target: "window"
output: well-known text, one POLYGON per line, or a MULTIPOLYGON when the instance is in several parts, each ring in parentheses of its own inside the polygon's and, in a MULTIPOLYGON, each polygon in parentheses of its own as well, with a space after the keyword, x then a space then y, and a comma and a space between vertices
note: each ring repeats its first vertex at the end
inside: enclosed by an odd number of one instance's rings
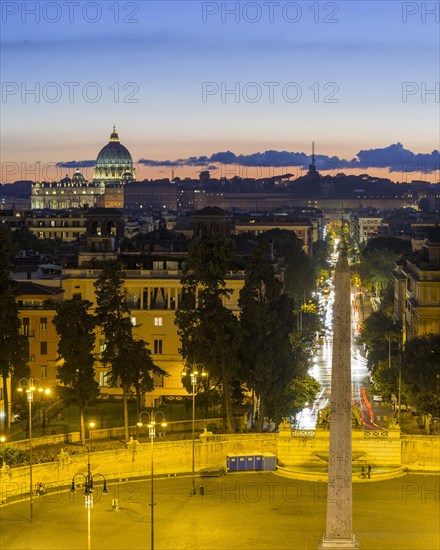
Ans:
POLYGON ((72 296, 73 300, 74 299, 82 300, 82 293, 73 293, 72 296))
POLYGON ((154 339, 154 354, 162 354, 163 352, 163 348, 162 343, 163 343, 162 339, 154 339))
POLYGON ((99 353, 101 354, 105 351, 106 347, 106 343, 105 339, 100 339, 99 342, 99 353))
POLYGON ((47 318, 43 317, 41 317, 40 320, 40 330, 42 330, 46 331, 47 329, 47 318))
POLYGON ((47 378, 47 365, 41 365, 41 374, 40 374, 42 378, 47 378))
POLYGON ((30 318, 23 318, 22 322, 23 324, 23 333, 25 336, 29 336, 30 332, 30 318))
POLYGON ((100 372, 99 375, 99 385, 100 387, 104 387, 108 386, 107 376, 107 372, 100 372))
POLYGON ((164 386, 164 379, 163 375, 159 375, 155 374, 153 376, 154 386, 156 387, 160 387, 160 388, 164 386))
POLYGON ((162 326, 163 324, 163 318, 161 317, 154 317, 154 326, 162 326))
POLYGON ((42 341, 41 343, 40 341, 40 355, 47 355, 47 343, 46 341, 42 341))

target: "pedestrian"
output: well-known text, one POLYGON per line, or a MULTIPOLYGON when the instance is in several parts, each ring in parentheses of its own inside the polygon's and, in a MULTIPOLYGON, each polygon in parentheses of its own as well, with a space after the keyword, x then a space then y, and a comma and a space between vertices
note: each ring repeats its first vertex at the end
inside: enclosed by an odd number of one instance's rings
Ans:
POLYGON ((361 471, 361 476, 360 474, 361 479, 365 479, 365 470, 364 466, 362 466, 361 471))
POLYGON ((372 466, 368 465, 367 472, 367 478, 370 479, 371 475, 371 467, 372 466))

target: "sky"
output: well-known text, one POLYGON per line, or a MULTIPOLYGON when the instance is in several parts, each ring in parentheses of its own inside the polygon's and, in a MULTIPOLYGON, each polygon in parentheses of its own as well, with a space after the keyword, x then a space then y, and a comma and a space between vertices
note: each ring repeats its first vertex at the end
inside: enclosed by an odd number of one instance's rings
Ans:
POLYGON ((249 175, 285 172, 305 173, 314 140, 319 170, 331 173, 338 171, 387 175, 396 181, 416 179, 440 181, 440 2, 402 2, 395 0, 288 2, 281 1, 238 2, 166 1, 54 1, 24 2, 1 0, 1 182, 23 179, 52 180, 73 172, 72 160, 91 178, 90 165, 107 142, 114 123, 123 144, 130 150, 140 178, 183 176, 196 176, 201 169, 210 168, 219 173, 249 175))

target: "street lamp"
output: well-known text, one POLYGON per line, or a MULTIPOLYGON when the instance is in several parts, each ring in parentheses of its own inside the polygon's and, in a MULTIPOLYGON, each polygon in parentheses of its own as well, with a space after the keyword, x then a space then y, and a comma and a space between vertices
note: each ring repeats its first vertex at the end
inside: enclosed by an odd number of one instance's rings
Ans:
POLYGON ((88 543, 87 546, 88 550, 91 550, 91 508, 93 508, 93 493, 94 489, 93 480, 97 477, 101 477, 103 480, 103 487, 102 494, 108 494, 106 483, 106 479, 103 474, 97 473, 92 475, 91 471, 90 462, 90 454, 88 450, 88 455, 87 474, 82 473, 80 472, 74 475, 72 479, 71 490, 72 493, 75 493, 75 478, 78 476, 82 476, 85 481, 84 486, 84 490, 85 506, 87 510, 87 518, 88 523, 87 532, 87 539, 88 543))
POLYGON ((91 441, 91 432, 94 427, 95 429, 96 424, 95 421, 92 420, 88 422, 88 437, 90 443, 91 441))
POLYGON ((187 376, 188 374, 191 378, 192 392, 192 487, 190 492, 191 496, 196 494, 195 481, 195 399, 197 383, 199 373, 198 368, 201 367, 200 375, 203 377, 207 377, 207 373, 204 370, 204 365, 195 363, 192 366, 187 368, 187 370, 182 373, 182 376, 187 376))
POLYGON ((3 445, 5 442, 6 441, 6 437, 4 436, 0 436, 0 446, 2 453, 2 468, 5 463, 4 454, 3 445))
POLYGON ((151 496, 150 500, 151 514, 151 531, 150 535, 151 539, 151 550, 154 550, 154 478, 154 446, 153 442, 156 435, 156 426, 157 422, 156 419, 160 414, 163 421, 159 424, 163 427, 166 427, 167 425, 164 413, 161 411, 142 411, 139 415, 139 420, 137 424, 138 428, 142 426, 142 415, 146 415, 148 418, 148 423, 149 435, 151 443, 151 496))
POLYGON ((28 407, 28 416, 29 438, 29 463, 30 467, 29 471, 30 479, 30 520, 33 521, 33 490, 32 467, 33 458, 32 457, 32 406, 34 391, 48 395, 50 394, 50 389, 44 389, 41 384, 41 381, 37 378, 22 378, 19 382, 19 386, 16 391, 22 392, 25 391, 27 395, 28 407))

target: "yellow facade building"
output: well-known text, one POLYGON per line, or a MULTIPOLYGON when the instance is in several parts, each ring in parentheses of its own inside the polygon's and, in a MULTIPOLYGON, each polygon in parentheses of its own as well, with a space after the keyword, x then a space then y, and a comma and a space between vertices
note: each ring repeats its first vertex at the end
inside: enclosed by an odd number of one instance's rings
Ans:
POLYGON ((407 260, 398 262, 396 268, 393 273, 395 285, 394 302, 394 319, 402 325, 405 340, 431 333, 440 335, 440 242, 428 242, 426 246, 426 258, 419 260, 407 260))
MULTIPOLYGON (((177 270, 125 270, 125 299, 130 308, 136 335, 148 342, 154 363, 170 375, 155 378, 155 390, 146 396, 145 406, 158 404, 163 396, 171 398, 188 394, 182 383, 183 361, 179 351, 180 341, 174 319, 182 297, 181 272, 177 270)), ((26 286, 32 287, 34 293, 18 296, 23 333, 29 336, 29 364, 32 376, 40 379, 45 386, 53 387, 57 385, 56 373, 61 361, 57 354, 58 336, 52 321, 55 315, 55 301, 77 298, 88 300, 93 304, 92 309, 96 306, 96 300, 94 283, 100 274, 100 270, 81 268, 63 270, 60 287, 55 288, 33 283, 23 283, 23 292, 26 286)), ((107 378, 108 367, 103 366, 99 359, 105 345, 104 336, 97 330, 95 349, 96 363, 96 379, 99 383, 102 396, 121 394, 120 388, 110 388, 107 378)), ((230 273, 226 280, 226 286, 232 290, 231 295, 225 299, 225 306, 237 313, 239 293, 244 283, 244 272, 230 273)))
POLYGON ((50 286, 29 281, 19 283, 17 299, 19 310, 19 316, 21 320, 21 332, 28 337, 28 363, 31 370, 31 376, 40 379, 42 385, 49 387, 55 386, 57 382, 57 369, 60 363, 57 348, 59 338, 52 320, 56 314, 56 305, 63 300, 63 290, 58 286, 50 286))

